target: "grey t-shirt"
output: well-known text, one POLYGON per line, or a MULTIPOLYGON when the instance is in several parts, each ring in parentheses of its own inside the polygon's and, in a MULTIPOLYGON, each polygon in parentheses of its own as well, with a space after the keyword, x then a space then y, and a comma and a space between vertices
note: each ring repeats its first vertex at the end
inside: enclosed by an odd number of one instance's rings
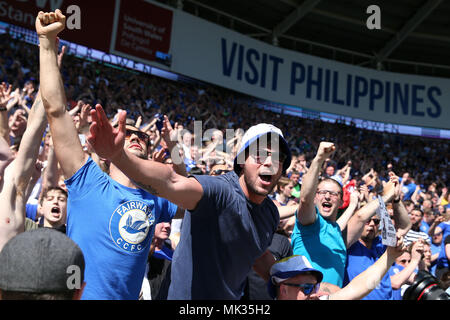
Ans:
POLYGON ((270 199, 266 198, 260 205, 253 203, 246 198, 239 184, 239 178, 234 171, 217 177, 199 175, 194 177, 202 185, 204 193, 195 210, 190 211, 186 210, 181 230, 181 238, 173 257, 171 277, 168 299, 183 300, 211 299, 216 300, 236 300, 241 298, 246 278, 255 260, 263 254, 270 245, 279 221, 279 214, 277 208, 270 199))

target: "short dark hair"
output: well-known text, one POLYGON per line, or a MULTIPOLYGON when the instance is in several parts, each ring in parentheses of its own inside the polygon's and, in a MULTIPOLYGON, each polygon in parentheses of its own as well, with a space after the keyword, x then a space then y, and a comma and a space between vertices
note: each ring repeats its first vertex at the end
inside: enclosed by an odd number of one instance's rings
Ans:
POLYGON ((54 191, 55 190, 61 192, 67 199, 68 197, 68 193, 63 189, 57 186, 49 186, 49 187, 43 190, 41 194, 41 196, 39 202, 41 206, 46 196, 50 191, 54 191))
POLYGON ((419 205, 415 205, 413 209, 411 210, 414 211, 419 211, 423 217, 424 213, 421 209, 419 205))
POLYGON ((405 206, 409 206, 414 203, 412 202, 414 201, 408 200, 404 200, 403 203, 405 206))

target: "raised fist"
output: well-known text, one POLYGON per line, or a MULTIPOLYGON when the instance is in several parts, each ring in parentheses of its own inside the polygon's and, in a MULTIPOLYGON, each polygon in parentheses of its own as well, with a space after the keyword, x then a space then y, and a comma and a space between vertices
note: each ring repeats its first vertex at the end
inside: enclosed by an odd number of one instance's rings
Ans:
POLYGON ((318 152, 317 153, 317 157, 318 155, 319 159, 324 160, 330 157, 330 156, 336 149, 336 148, 334 144, 335 143, 322 141, 319 146, 318 152))
POLYGON ((39 37, 45 37, 49 39, 56 39, 57 35, 65 28, 65 24, 66 18, 59 9, 56 9, 55 12, 47 12, 45 13, 42 11, 39 12, 35 22, 36 31, 39 37))

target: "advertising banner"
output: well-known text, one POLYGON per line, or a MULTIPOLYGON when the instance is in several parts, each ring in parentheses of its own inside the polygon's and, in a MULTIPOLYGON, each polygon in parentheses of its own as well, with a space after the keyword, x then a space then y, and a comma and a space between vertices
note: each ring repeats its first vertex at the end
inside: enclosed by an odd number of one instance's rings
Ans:
POLYGON ((172 11, 150 3, 140 0, 118 0, 116 7, 116 16, 114 25, 113 38, 111 45, 111 53, 124 56, 131 59, 135 59, 153 61, 157 59, 158 52, 164 55, 169 53, 171 37, 173 12, 172 11))
POLYGON ((31 30, 35 30, 35 20, 39 11, 49 12, 60 9, 67 18, 67 26, 64 31, 60 34, 60 38, 75 43, 106 52, 109 50, 114 17, 115 1, 71 0, 9 0, 7 1, 0 1, 0 21, 26 28, 31 30))
POLYGON ((178 73, 270 101, 325 112, 367 120, 407 125, 446 129, 450 129, 449 113, 450 107, 450 79, 410 75, 380 71, 342 63, 280 48, 254 39, 180 11, 176 10, 174 14, 174 25, 172 37, 172 70, 178 73))

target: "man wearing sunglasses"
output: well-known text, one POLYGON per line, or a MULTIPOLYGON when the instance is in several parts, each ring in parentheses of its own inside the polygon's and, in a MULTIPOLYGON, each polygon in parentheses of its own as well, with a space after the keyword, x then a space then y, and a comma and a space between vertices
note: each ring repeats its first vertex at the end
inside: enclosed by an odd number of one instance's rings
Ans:
MULTIPOLYGON (((383 244, 381 234, 379 236, 380 218, 372 208, 378 208, 378 198, 370 202, 359 211, 370 213, 359 234, 359 239, 349 246, 347 252, 347 260, 344 281, 344 286, 357 277, 365 270, 377 262, 389 247, 383 244)), ((400 200, 400 185, 397 177, 390 171, 390 182, 395 181, 395 189, 384 193, 382 199, 386 202, 390 202, 393 198, 393 215, 392 219, 398 235, 405 238, 404 243, 406 244, 406 234, 411 226, 406 209, 400 200)), ((397 284, 393 287, 389 274, 385 274, 376 288, 363 298, 366 300, 391 300, 395 299, 394 289, 398 289, 400 281, 395 281, 397 284)), ((357 225, 362 222, 357 216, 360 212, 358 211, 355 215, 349 222, 349 227, 357 225)))
POLYGON ((183 300, 214 299, 239 300, 242 296, 247 276, 252 267, 267 281, 270 267, 274 261, 273 255, 267 250, 279 223, 279 214, 277 208, 268 197, 283 173, 285 173, 291 162, 291 154, 287 143, 279 129, 269 124, 258 124, 248 129, 242 139, 240 148, 234 161, 233 170, 220 176, 199 175, 187 177, 179 175, 159 163, 138 159, 122 148, 124 136, 126 112, 119 113, 119 126, 116 131, 104 120, 106 116, 102 107, 98 105, 91 114, 93 121, 90 129, 91 135, 88 140, 99 155, 108 159, 140 185, 186 209, 182 226, 180 240, 173 257, 170 285, 168 299, 183 300))
POLYGON ((126 125, 125 137, 124 148, 136 156, 147 161, 149 152, 150 139, 149 135, 141 131, 137 128, 131 125, 126 125))
POLYGON ((211 169, 209 173, 210 176, 219 176, 227 173, 231 170, 229 170, 226 164, 215 164, 211 169))
POLYGON ((304 256, 296 255, 285 258, 272 265, 270 272, 270 277, 268 283, 268 291, 272 298, 279 300, 360 300, 370 293, 387 273, 390 266, 394 263, 395 259, 403 253, 406 249, 403 243, 402 238, 398 238, 396 247, 389 247, 379 260, 355 278, 343 288, 331 293, 320 291, 320 284, 323 279, 323 275, 321 271, 314 269, 308 259, 304 256))
MULTIPOLYGON (((138 299, 144 276, 146 263, 150 248, 150 243, 157 223, 170 221, 178 211, 181 216, 185 210, 178 210, 177 206, 164 199, 141 189, 131 180, 112 162, 109 167, 109 174, 104 173, 89 155, 83 151, 77 132, 71 117, 66 109, 66 97, 62 79, 57 65, 55 45, 57 36, 65 27, 65 18, 60 10, 49 13, 40 12, 36 20, 36 30, 39 36, 40 66, 40 78, 42 99, 50 127, 56 156, 66 179, 65 183, 68 189, 67 235, 79 245, 86 259, 86 268, 85 272, 86 286, 81 299, 96 300, 129 300, 138 299)), ((124 142, 121 148, 142 161, 147 161, 149 138, 135 127, 126 124, 124 119, 123 128, 124 142)))

